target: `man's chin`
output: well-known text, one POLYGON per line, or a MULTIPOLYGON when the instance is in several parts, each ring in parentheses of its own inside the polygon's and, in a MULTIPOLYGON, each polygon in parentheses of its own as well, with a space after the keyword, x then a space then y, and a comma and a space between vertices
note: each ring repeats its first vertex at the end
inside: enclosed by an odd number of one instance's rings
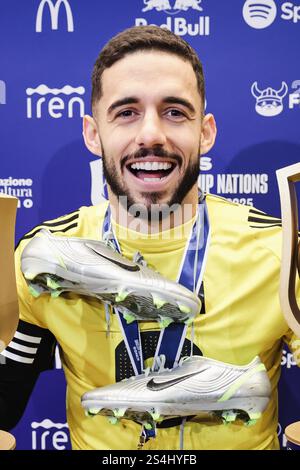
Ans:
POLYGON ((118 203, 132 215, 138 217, 145 219, 149 219, 150 214, 154 215, 160 213, 164 214, 168 212, 169 208, 172 203, 172 197, 166 195, 165 192, 145 192, 138 194, 133 194, 135 195, 129 193, 116 196, 118 199, 118 203))

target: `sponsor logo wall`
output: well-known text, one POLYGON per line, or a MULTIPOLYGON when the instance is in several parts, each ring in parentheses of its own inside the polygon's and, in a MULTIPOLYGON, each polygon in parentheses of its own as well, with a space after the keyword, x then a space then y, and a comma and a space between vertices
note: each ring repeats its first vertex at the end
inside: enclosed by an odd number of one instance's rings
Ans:
POLYGON ((257 29, 263 29, 269 27, 276 21, 290 21, 296 24, 300 21, 300 5, 295 2, 268 0, 246 0, 243 9, 243 16, 246 23, 251 27, 257 29))
POLYGON ((81 97, 76 95, 82 95, 86 92, 83 86, 75 88, 69 85, 67 85, 61 88, 49 88, 47 85, 43 84, 35 88, 26 88, 27 102, 27 118, 41 118, 46 115, 56 119, 64 117, 73 118, 75 113, 74 108, 76 108, 75 103, 77 103, 78 113, 81 118, 84 116, 84 102, 81 97), (35 100, 33 95, 38 95, 35 100), (56 95, 62 95, 65 99, 60 96, 56 95), (76 94, 74 96, 69 96, 76 94))
POLYGON ((45 419, 41 422, 37 422, 33 421, 31 424, 32 450, 44 450, 49 449, 49 446, 55 450, 66 450, 69 442, 68 427, 67 423, 54 423, 49 419, 45 419))
MULTIPOLYGON (((40 222, 75 210, 82 205, 98 204, 108 192, 102 174, 102 163, 85 149, 82 139, 82 115, 90 112, 91 70, 100 49, 111 36, 132 25, 155 24, 173 31, 188 41, 200 55, 206 75, 207 111, 215 114, 219 131, 216 146, 201 159, 199 185, 206 190, 242 203, 253 205, 275 216, 279 216, 279 199, 275 174, 277 168, 297 162, 300 158, 300 75, 298 63, 300 32, 300 1, 269 0, 221 2, 217 0, 115 0, 111 2, 66 0, 17 0, 17 2, 2 2, 0 20, 1 65, 0 74, 0 113, 1 127, 0 192, 19 196, 16 241, 27 231, 40 222)), ((41 374, 23 418, 14 431, 19 449, 70 449, 64 405, 65 383, 57 352, 55 370, 41 374)), ((285 351, 282 360, 282 378, 280 384, 280 443, 285 446, 283 431, 286 425, 300 419, 300 374, 289 351, 285 351)))
POLYGON ((168 0, 144 0, 144 8, 142 8, 142 13, 147 13, 142 17, 135 18, 135 25, 139 26, 151 24, 155 24, 171 30, 180 36, 208 36, 210 33, 210 17, 203 13, 202 0, 178 0, 171 2, 168 0), (192 22, 185 16, 181 14, 189 10, 195 10, 198 14, 192 14, 192 22), (165 14, 153 17, 153 21, 147 14, 148 12, 153 10, 157 12, 162 12, 165 14), (162 24, 161 21, 165 21, 162 24))
POLYGON ((36 32, 42 32, 43 24, 43 19, 44 11, 48 6, 50 16, 51 24, 51 30, 58 30, 58 17, 60 12, 60 8, 64 7, 66 15, 67 25, 67 32, 74 32, 74 27, 72 10, 68 0, 58 0, 54 3, 53 0, 42 0, 39 5, 37 12, 36 19, 36 29, 35 27, 36 32))

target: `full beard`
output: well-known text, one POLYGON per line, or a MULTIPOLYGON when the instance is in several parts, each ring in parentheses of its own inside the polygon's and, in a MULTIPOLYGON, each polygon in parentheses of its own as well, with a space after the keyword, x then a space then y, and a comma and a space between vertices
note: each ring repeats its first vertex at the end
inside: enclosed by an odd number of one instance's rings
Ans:
MULTIPOLYGON (((103 149, 103 172, 107 182, 112 192, 118 199, 123 206, 127 211, 132 213, 131 209, 134 205, 134 213, 136 217, 147 218, 149 222, 155 211, 156 217, 160 220, 164 218, 164 214, 169 215, 170 211, 169 208, 181 205, 185 197, 197 182, 199 174, 199 157, 191 159, 187 168, 181 180, 174 189, 173 193, 168 200, 163 203, 161 201, 165 194, 163 191, 157 192, 140 192, 143 203, 132 196, 129 188, 123 183, 118 175, 117 169, 112 159, 108 158, 103 149), (139 210, 139 205, 142 210, 139 210)), ((161 156, 169 156, 175 157, 175 155, 163 151, 161 156)), ((148 154, 153 153, 157 155, 158 152, 149 149, 148 154)), ((132 156, 128 156, 124 160, 123 168, 125 163, 132 156)), ((176 155, 176 161, 182 158, 176 155)))

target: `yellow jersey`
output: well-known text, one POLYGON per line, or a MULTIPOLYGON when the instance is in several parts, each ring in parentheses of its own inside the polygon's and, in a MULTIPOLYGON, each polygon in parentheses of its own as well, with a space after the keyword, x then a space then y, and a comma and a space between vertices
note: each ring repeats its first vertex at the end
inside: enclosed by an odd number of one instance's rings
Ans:
MULTIPOLYGON (((279 305, 279 284, 281 237, 281 221, 251 207, 232 203, 225 199, 208 194, 206 197, 211 233, 207 262, 203 280, 205 313, 198 316, 194 324, 194 353, 232 364, 241 365, 247 364, 258 354, 265 365, 272 385, 272 395, 268 406, 261 419, 252 427, 245 426, 239 420, 227 426, 217 421, 187 421, 184 427, 184 450, 205 449, 278 449, 277 429, 277 385, 279 378, 283 340, 293 349, 296 339, 287 326, 279 305)), ((22 239, 16 252, 16 269, 21 321, 51 332, 60 346, 62 361, 67 383, 67 417, 73 449, 136 449, 141 431, 139 424, 124 419, 114 427, 102 415, 91 418, 85 416, 80 400, 84 392, 113 383, 134 374, 116 315, 111 315, 110 330, 108 334, 104 306, 98 299, 68 294, 55 299, 46 294, 36 298, 31 296, 20 269, 20 255, 25 245, 42 226, 61 236, 86 238, 97 240, 101 239, 103 222, 108 202, 97 206, 83 207, 73 213, 45 223, 35 228, 22 239)), ((176 280, 186 244, 189 230, 175 234, 176 229, 156 235, 129 234, 128 230, 114 223, 115 231, 124 256, 131 258, 136 251, 140 252, 149 265, 169 279, 176 280)), ((180 426, 163 427, 163 423, 157 430, 157 437, 145 443, 143 449, 179 449, 180 426)), ((141 340, 144 358, 147 366, 155 354, 160 331, 157 322, 140 322, 141 340)), ((183 347, 182 355, 189 354, 191 343, 191 328, 189 328, 183 347)), ((185 228, 192 228, 192 220, 187 223, 185 228)))

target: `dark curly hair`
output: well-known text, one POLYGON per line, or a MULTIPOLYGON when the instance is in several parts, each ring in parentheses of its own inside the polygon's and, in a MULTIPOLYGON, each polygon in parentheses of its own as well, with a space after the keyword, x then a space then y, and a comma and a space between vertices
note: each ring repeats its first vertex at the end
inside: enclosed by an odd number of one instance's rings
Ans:
POLYGON ((156 50, 163 51, 177 55, 186 61, 190 62, 196 75, 198 89, 203 104, 205 100, 205 85, 202 65, 198 56, 193 48, 184 40, 168 30, 155 26, 137 26, 125 30, 114 37, 107 43, 101 51, 94 65, 92 76, 92 94, 91 98, 92 108, 102 95, 102 87, 101 80, 104 70, 110 67, 115 63, 123 58, 128 54, 138 51, 149 50, 156 50))

